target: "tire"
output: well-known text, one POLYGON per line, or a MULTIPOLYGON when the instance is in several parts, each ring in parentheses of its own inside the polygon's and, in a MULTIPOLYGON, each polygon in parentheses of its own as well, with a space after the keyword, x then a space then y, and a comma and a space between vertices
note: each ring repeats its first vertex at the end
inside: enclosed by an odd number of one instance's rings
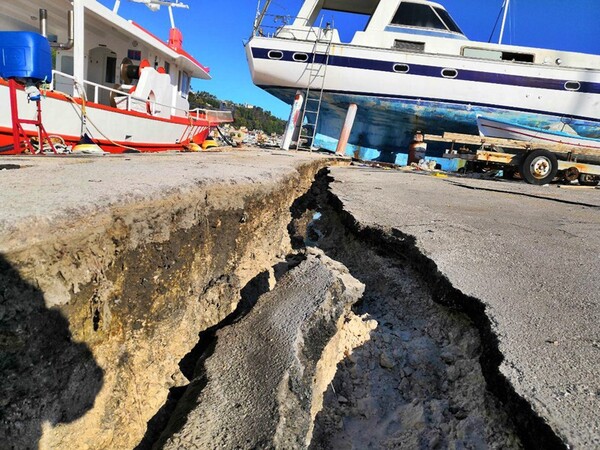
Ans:
POLYGON ((527 183, 535 185, 542 185, 550 183, 556 176, 558 171, 558 161, 556 156, 550 151, 542 149, 537 149, 528 153, 523 159, 519 167, 519 171, 527 183))
POLYGON ((578 179, 579 184, 582 186, 598 186, 600 183, 600 179, 592 175, 586 174, 581 174, 578 179))

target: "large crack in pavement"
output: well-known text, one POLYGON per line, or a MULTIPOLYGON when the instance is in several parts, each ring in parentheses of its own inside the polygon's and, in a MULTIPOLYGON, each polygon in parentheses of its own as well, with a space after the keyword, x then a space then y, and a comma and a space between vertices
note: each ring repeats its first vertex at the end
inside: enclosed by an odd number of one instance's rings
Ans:
MULTIPOLYGON (((379 258, 388 258, 388 264, 397 265, 414 273, 408 279, 421 280, 426 296, 442 308, 442 315, 453 315, 459 312, 462 317, 468 318, 470 329, 476 331, 480 345, 477 351, 478 356, 476 364, 471 368, 483 374, 484 384, 481 386, 497 411, 489 418, 494 420, 494 415, 508 428, 511 438, 519 436, 510 446, 506 442, 497 447, 498 442, 489 442, 485 445, 494 448, 517 448, 521 446, 528 448, 561 449, 567 448, 563 440, 532 408, 530 404, 515 392, 512 386, 500 371, 500 365, 504 359, 499 349, 497 337, 492 329, 493 325, 485 311, 485 306, 480 300, 463 294, 438 270, 436 263, 421 251, 416 244, 415 238, 399 229, 384 230, 362 225, 345 209, 341 200, 330 192, 328 198, 321 202, 327 210, 325 217, 334 217, 338 227, 345 231, 347 243, 350 238, 360 243, 365 250, 375 251, 379 258)), ((363 256, 361 265, 357 269, 348 261, 348 267, 355 276, 366 284, 368 293, 370 284, 354 270, 366 272, 364 268, 371 263, 363 256)), ((335 255, 340 252, 340 242, 333 239, 334 245, 326 253, 345 262, 346 260, 335 255)), ((460 440, 456 441, 449 440, 442 444, 440 448, 453 448, 460 447, 460 440)), ((381 283, 376 275, 375 280, 376 289, 380 289, 381 283)), ((453 370, 449 370, 447 381, 454 377, 453 370)), ((414 307, 410 303, 405 306, 409 312, 414 307)), ((340 234, 320 231, 320 234, 340 234)), ((428 325, 424 330, 428 332, 432 329, 428 325)), ((453 344, 460 344, 460 340, 455 341, 453 337, 453 344)), ((475 443, 471 443, 474 448, 479 448, 475 443)))
POLYGON ((368 336, 369 323, 354 316, 349 308, 361 297, 364 286, 349 275, 342 265, 328 258, 316 249, 308 252, 306 259, 284 276, 271 291, 261 296, 252 310, 241 320, 222 328, 216 333, 212 351, 202 359, 196 370, 194 379, 184 394, 174 415, 156 446, 165 449, 192 448, 281 448, 304 448, 310 440, 314 415, 321 409, 322 393, 331 380, 338 361, 353 348, 346 346, 350 339, 335 339, 350 323, 355 325, 354 335, 368 336))
MULTIPOLYGON (((437 278, 427 271, 418 272, 413 264, 414 254, 403 245, 390 245, 382 235, 357 229, 357 225, 328 192, 329 179, 323 171, 308 196, 295 203, 305 208, 304 217, 318 217, 303 230, 307 220, 298 219, 296 235, 306 234, 308 244, 314 243, 331 257, 347 266, 353 276, 365 284, 364 298, 355 309, 356 315, 367 316, 379 324, 371 333, 371 339, 343 360, 325 398, 324 408, 317 417, 311 449, 362 448, 522 448, 523 444, 509 409, 489 391, 481 362, 486 356, 486 345, 478 329, 465 313, 439 303, 436 293, 437 278)), ((392 237, 396 241, 403 242, 402 237, 392 237)))
POLYGON ((498 370, 502 357, 482 303, 459 292, 438 270, 434 262, 417 249, 414 238, 396 228, 391 233, 360 225, 329 191, 327 171, 322 171, 308 192, 294 202, 288 232, 295 252, 279 270, 261 274, 249 284, 237 311, 201 335, 198 346, 181 362, 182 370, 191 381, 187 389, 176 392, 169 410, 164 412, 159 430, 141 448, 240 448, 310 448, 314 449, 413 448, 485 448, 508 449, 531 448, 566 448, 559 437, 532 410, 528 403, 519 397, 498 370))

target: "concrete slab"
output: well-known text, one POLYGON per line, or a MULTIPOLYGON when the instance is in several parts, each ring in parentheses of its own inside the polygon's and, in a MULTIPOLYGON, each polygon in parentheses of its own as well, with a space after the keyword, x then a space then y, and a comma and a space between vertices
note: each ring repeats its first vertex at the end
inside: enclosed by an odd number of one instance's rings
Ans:
POLYGON ((360 226, 382 229, 391 235, 395 231, 413 237, 418 250, 429 258, 456 289, 483 302, 504 359, 500 369, 518 395, 525 399, 567 445, 578 448, 597 448, 600 441, 600 371, 600 190, 570 191, 553 186, 539 187, 516 183, 436 177, 368 168, 333 168, 331 190, 360 226))
MULTIPOLYGON (((283 449, 305 448, 310 440, 312 429, 312 410, 321 408, 322 392, 330 382, 330 378, 322 381, 324 369, 320 366, 329 343, 348 320, 351 306, 361 298, 365 286, 350 275, 345 267, 315 250, 297 267, 284 276, 274 289, 261 297, 251 312, 241 321, 218 332, 214 353, 209 358, 180 403, 187 414, 183 424, 173 419, 171 426, 177 431, 167 430, 165 442, 159 442, 159 447, 166 449, 197 448, 248 449, 265 448, 283 449)), ((342 351, 337 358, 332 358, 324 364, 334 368, 343 356, 342 351)))
POLYGON ((302 152, 235 151, 223 153, 129 155, 100 157, 13 157, 0 159, 0 441, 12 448, 131 448, 154 438, 171 389, 179 389, 188 382, 180 363, 197 344, 199 333, 219 324, 237 307, 247 286, 292 251, 287 227, 293 219, 291 209, 297 198, 307 193, 318 171, 334 159, 302 152))
POLYGON ((161 153, 94 156, 73 156, 1 157, 0 165, 0 252, 14 251, 19 247, 32 245, 45 234, 58 230, 63 234, 69 227, 69 223, 86 216, 93 216, 114 207, 129 206, 146 201, 155 201, 167 195, 190 192, 201 186, 221 184, 230 185, 268 183, 276 183, 308 161, 331 158, 331 155, 302 152, 263 151, 254 149, 211 153, 161 153))

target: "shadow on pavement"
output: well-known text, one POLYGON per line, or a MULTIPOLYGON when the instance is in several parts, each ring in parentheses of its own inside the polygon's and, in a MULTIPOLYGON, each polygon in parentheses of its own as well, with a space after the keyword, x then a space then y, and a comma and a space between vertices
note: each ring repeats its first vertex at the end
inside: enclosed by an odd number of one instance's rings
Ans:
POLYGON ((47 309, 43 292, 22 279, 18 271, 0 254, 0 447, 12 449, 34 449, 38 447, 42 432, 42 425, 47 422, 52 426, 72 422, 81 417, 93 407, 95 399, 103 384, 103 372, 94 359, 92 353, 86 344, 74 342, 66 319, 58 309, 47 309))

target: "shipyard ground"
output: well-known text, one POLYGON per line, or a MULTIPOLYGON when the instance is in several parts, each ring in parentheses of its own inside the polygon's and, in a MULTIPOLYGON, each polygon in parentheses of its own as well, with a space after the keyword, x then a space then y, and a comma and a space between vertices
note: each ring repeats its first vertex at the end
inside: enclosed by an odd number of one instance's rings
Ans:
POLYGON ((275 151, 243 150, 234 152, 83 157, 9 157, 0 159, 0 266, 0 438, 7 448, 140 448, 592 448, 599 447, 600 355, 600 191, 527 186, 523 183, 433 176, 372 167, 348 167, 349 161, 325 155, 275 151))

